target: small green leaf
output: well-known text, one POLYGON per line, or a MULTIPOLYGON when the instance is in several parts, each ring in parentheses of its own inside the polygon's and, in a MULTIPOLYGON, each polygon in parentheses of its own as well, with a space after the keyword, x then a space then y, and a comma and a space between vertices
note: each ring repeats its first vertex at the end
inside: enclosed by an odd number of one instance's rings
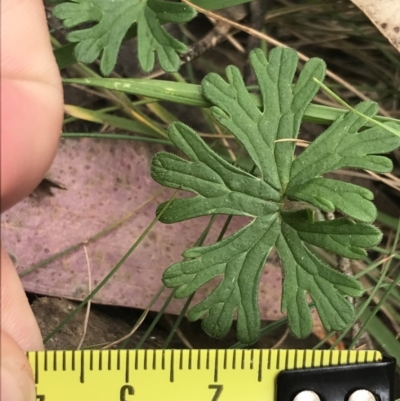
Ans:
POLYGON ((75 47, 75 54, 78 61, 85 63, 90 63, 97 59, 102 52, 101 65, 101 70, 104 75, 109 75, 115 66, 119 49, 128 29, 137 22, 138 42, 138 55, 140 64, 144 71, 152 71, 156 54, 162 68, 169 73, 179 70, 180 60, 178 53, 185 53, 187 49, 185 45, 171 36, 161 25, 166 22, 182 23, 191 20, 196 14, 195 10, 185 4, 168 2, 163 0, 70 0, 56 6, 53 12, 56 17, 63 20, 65 27, 70 28, 86 22, 96 22, 93 27, 72 32, 67 37, 70 42, 79 42, 75 47))
POLYGON ((219 214, 232 214, 252 217, 271 214, 278 211, 280 194, 263 181, 231 165, 211 150, 193 130, 181 123, 174 123, 169 130, 169 136, 172 142, 183 152, 190 157, 191 161, 187 161, 169 153, 159 153, 154 157, 151 171, 152 177, 161 184, 173 188, 179 188, 196 193, 197 197, 177 199, 164 213, 161 221, 167 223, 180 221, 204 215, 219 214))
POLYGON ((296 139, 305 110, 318 90, 318 84, 311 79, 315 75, 322 79, 325 73, 325 65, 322 60, 312 59, 305 65, 295 86, 291 87, 297 64, 297 53, 279 48, 270 55, 270 61, 266 60, 261 50, 257 49, 250 54, 250 61, 259 82, 263 105, 260 111, 247 89, 238 69, 232 66, 228 67, 226 72, 229 82, 224 81, 221 77, 213 73, 206 76, 202 83, 204 96, 213 104, 219 107, 210 108, 216 120, 234 134, 246 149, 260 171, 262 179, 278 190, 282 189, 287 185, 294 147, 294 142, 274 143, 278 139, 296 139), (279 157, 280 163, 274 161, 279 157))
POLYGON ((308 219, 309 213, 305 210, 293 212, 282 212, 281 215, 284 222, 288 225, 295 229, 300 239, 310 244, 323 248, 347 258, 358 259, 362 258, 367 255, 365 249, 373 246, 380 242, 382 235, 378 229, 371 225, 360 223, 356 223, 349 219, 343 218, 327 221, 310 222, 308 219))
POLYGON ((244 228, 227 238, 211 246, 190 249, 184 252, 183 256, 194 258, 173 265, 165 271, 163 278, 164 284, 169 287, 177 288, 175 294, 176 298, 183 298, 192 294, 200 287, 215 277, 222 276, 222 280, 210 296, 191 309, 188 316, 190 320, 196 320, 206 315, 203 321, 203 327, 206 332, 217 338, 224 337, 228 332, 232 323, 235 310, 237 309, 237 325, 238 337, 248 343, 256 341, 259 335, 260 325, 260 319, 258 307, 258 290, 261 274, 267 257, 276 240, 279 230, 278 214, 272 214, 257 218, 244 228))
POLYGON ((151 173, 154 179, 164 186, 181 189, 194 193, 193 197, 174 200, 161 218, 166 224, 211 214, 229 214, 251 217, 252 221, 242 229, 213 245, 186 250, 183 255, 187 260, 175 263, 164 272, 163 279, 165 286, 176 289, 175 296, 181 298, 189 296, 210 280, 219 278, 220 282, 209 296, 191 309, 187 317, 192 320, 203 318, 203 328, 211 335, 222 338, 228 331, 237 312, 237 338, 244 343, 251 343, 257 340, 259 334, 258 289, 260 276, 268 254, 274 246, 281 260, 284 273, 282 300, 282 310, 287 311, 290 328, 296 336, 305 337, 312 331, 312 321, 307 302, 307 294, 311 297, 327 330, 343 330, 354 318, 354 310, 346 297, 359 297, 364 291, 358 280, 341 273, 320 261, 310 250, 313 245, 350 258, 361 258, 366 255, 365 248, 375 246, 381 239, 381 232, 369 223, 374 220, 376 213, 371 192, 355 185, 325 178, 324 174, 340 168, 367 168, 377 172, 390 171, 391 160, 379 154, 388 152, 400 146, 400 139, 380 125, 362 130, 368 120, 362 116, 374 117, 378 106, 371 102, 361 103, 352 111, 342 115, 301 154, 296 159, 294 141, 276 141, 280 139, 296 139, 306 110, 319 87, 314 79, 323 80, 325 66, 322 60, 312 59, 305 64, 296 83, 292 83, 297 65, 297 54, 291 49, 276 48, 270 52, 268 61, 259 49, 250 54, 250 62, 258 79, 262 102, 261 108, 248 92, 238 69, 231 66, 226 69, 227 81, 215 74, 209 74, 202 82, 203 93, 212 106, 211 110, 216 120, 234 135, 247 151, 258 169, 259 176, 253 176, 229 164, 219 156, 190 128, 180 123, 173 123, 168 130, 170 139, 189 160, 169 153, 161 153, 154 156, 151 173), (350 217, 327 221, 313 221, 315 207, 327 211, 338 211, 350 217))
MULTIPOLYGON (((390 172, 393 166, 391 161, 386 157, 376 155, 389 152, 400 146, 400 138, 378 126, 359 131, 364 125, 366 121, 362 116, 350 111, 338 119, 305 150, 302 154, 293 161, 290 174, 290 183, 288 187, 289 193, 294 186, 306 183, 311 179, 341 168, 361 168, 383 173, 390 172)), ((354 107, 357 111, 369 117, 374 116, 379 108, 375 102, 363 102, 354 107)), ((388 126, 399 126, 388 122, 388 126)))
POLYGON ((323 324, 327 330, 343 330, 354 318, 354 312, 352 306, 346 299, 344 295, 357 297, 363 294, 363 286, 351 277, 345 275, 333 269, 316 258, 304 245, 296 231, 288 225, 283 222, 281 235, 276 244, 277 251, 282 261, 284 270, 284 277, 282 297, 282 310, 287 311, 290 329, 298 338, 303 338, 309 335, 312 329, 312 320, 310 311, 307 304, 306 293, 310 295, 315 304, 323 324))
POLYGON ((375 220, 377 213, 376 209, 371 200, 373 200, 373 195, 371 191, 356 185, 326 178, 313 178, 305 183, 292 187, 286 191, 287 196, 303 201, 307 202, 320 209, 327 212, 333 212, 337 210, 344 214, 357 220, 370 223, 375 220))

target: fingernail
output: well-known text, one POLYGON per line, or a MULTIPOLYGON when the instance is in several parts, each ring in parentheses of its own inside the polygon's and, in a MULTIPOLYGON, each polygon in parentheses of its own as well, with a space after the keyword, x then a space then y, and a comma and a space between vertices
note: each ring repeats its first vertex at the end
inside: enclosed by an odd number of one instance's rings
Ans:
POLYGON ((2 363, 1 370, 1 384, 0 382, 1 390, 1 401, 35 401, 36 399, 35 389, 33 381, 26 374, 19 371, 15 371, 16 366, 3 366, 6 364, 2 363))

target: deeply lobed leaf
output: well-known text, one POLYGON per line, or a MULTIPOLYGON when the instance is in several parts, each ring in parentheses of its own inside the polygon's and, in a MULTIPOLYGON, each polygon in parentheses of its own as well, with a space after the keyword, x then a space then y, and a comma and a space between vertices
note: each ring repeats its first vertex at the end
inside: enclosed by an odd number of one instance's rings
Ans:
POLYGON ((354 318, 354 311, 351 304, 346 300, 345 295, 357 297, 363 294, 363 286, 354 279, 335 270, 323 263, 305 247, 298 234, 292 227, 284 223, 281 228, 282 232, 276 244, 277 251, 282 261, 284 272, 282 299, 282 311, 287 311, 290 330, 297 336, 303 338, 309 335, 312 329, 312 321, 311 314, 306 301, 306 292, 310 295, 315 304, 324 327, 328 330, 343 330, 354 318))
POLYGON ((193 198, 176 199, 160 218, 162 222, 168 223, 180 221, 204 215, 219 214, 232 214, 253 217, 270 214, 278 211, 279 207, 280 194, 265 182, 231 165, 211 150, 193 130, 181 123, 174 123, 169 130, 169 136, 172 142, 183 152, 190 157, 191 161, 187 161, 169 153, 158 153, 153 160, 151 172, 153 178, 164 185, 174 188, 179 188, 199 194, 193 198))
POLYGON ((175 295, 178 299, 186 297, 193 293, 198 288, 215 277, 222 276, 222 280, 210 296, 191 309, 188 316, 192 320, 196 320, 207 314, 202 324, 205 331, 218 338, 225 336, 229 330, 236 310, 238 315, 238 337, 252 341, 258 337, 260 328, 260 320, 258 308, 258 288, 262 271, 267 257, 276 240, 279 223, 277 213, 256 218, 248 225, 234 234, 211 246, 190 249, 184 252, 184 256, 192 259, 175 264, 165 271, 163 278, 165 285, 169 287, 177 288, 175 295))
POLYGON ((286 191, 286 195, 299 200, 307 202, 324 211, 329 212, 339 211, 345 215, 353 217, 354 219, 370 223, 375 220, 377 213, 376 209, 371 200, 373 200, 373 195, 371 191, 356 185, 335 180, 318 177, 309 180, 299 185, 295 185, 286 191))
POLYGON ((380 172, 391 170, 390 159, 378 154, 389 152, 400 145, 400 139, 380 126, 362 130, 366 120, 359 112, 372 118, 377 111, 377 105, 371 102, 359 103, 355 112, 351 111, 339 118, 298 157, 294 155, 295 143, 305 111, 318 89, 315 79, 323 80, 325 66, 322 60, 312 59, 305 64, 296 83, 292 83, 297 67, 297 55, 293 50, 277 48, 270 52, 268 61, 259 49, 250 54, 250 62, 258 79, 263 107, 258 107, 248 92, 238 69, 231 66, 226 71, 227 81, 215 74, 208 74, 202 82, 203 93, 211 104, 214 117, 238 139, 253 160, 260 176, 254 176, 229 164, 209 148, 207 144, 188 127, 180 123, 173 123, 168 131, 171 140, 187 156, 188 160, 169 153, 159 153, 154 158, 151 171, 154 179, 164 186, 178 188, 195 193, 194 197, 174 200, 161 218, 164 223, 172 223, 204 215, 217 214, 243 215, 254 218, 246 227, 213 245, 189 249, 182 254, 187 260, 173 264, 163 274, 164 285, 176 289, 175 297, 187 297, 210 280, 218 278, 220 282, 209 296, 191 309, 188 316, 192 320, 203 318, 203 327, 211 336, 222 337, 229 331, 236 311, 238 339, 244 343, 251 343, 257 340, 259 332, 258 291, 261 272, 270 250, 275 246, 283 266, 282 310, 287 311, 290 328, 295 335, 305 338, 312 330, 312 320, 307 301, 307 294, 311 297, 327 330, 341 330, 354 320, 354 311, 346 296, 359 297, 364 290, 358 281, 335 270, 318 259, 310 250, 313 245, 349 258, 360 258, 366 255, 365 248, 379 244, 381 232, 371 224, 377 212, 372 202, 373 194, 364 188, 323 177, 327 173, 340 168, 365 168, 380 172), (349 217, 329 221, 315 220, 315 208, 333 212, 338 211, 349 217))
POLYGON ((247 90, 239 70, 233 66, 228 67, 226 73, 229 82, 224 81, 221 77, 214 73, 208 74, 202 82, 203 94, 214 105, 211 109, 215 118, 239 140, 247 151, 261 173, 261 178, 279 191, 286 187, 289 176, 289 170, 292 160, 294 148, 294 142, 276 143, 277 139, 296 139, 304 112, 319 88, 318 84, 311 78, 315 76, 322 80, 325 73, 325 65, 322 60, 314 59, 306 63, 293 89, 292 82, 297 66, 297 53, 279 48, 271 53, 268 62, 260 49, 253 51, 250 56, 250 61, 259 82, 263 106, 260 110, 247 90), (280 161, 276 163, 278 156, 280 161))
POLYGON ((382 235, 380 231, 372 225, 356 223, 349 219, 343 218, 327 221, 320 221, 314 222, 309 220, 310 211, 304 210, 294 212, 281 212, 282 220, 296 231, 300 239, 308 243, 330 251, 345 257, 355 259, 359 259, 367 255, 364 248, 368 248, 373 246, 380 242, 382 235))
MULTIPOLYGON (((386 157, 376 155, 389 152, 400 146, 400 138, 385 130, 379 126, 360 131, 366 122, 365 118, 353 112, 349 112, 339 118, 305 150, 302 154, 293 161, 290 173, 290 183, 288 187, 288 192, 296 185, 303 184, 311 179, 341 168, 362 168, 382 173, 390 172, 393 166, 390 160, 386 157)), ((363 102, 354 107, 357 111, 368 117, 374 117, 379 107, 373 102, 363 102)), ((388 126, 393 126, 389 122, 388 126)))
POLYGON ((182 23, 191 20, 196 14, 195 10, 185 4, 159 0, 70 0, 55 7, 53 13, 58 18, 63 20, 65 27, 70 28, 86 22, 97 22, 93 27, 72 32, 67 37, 70 42, 78 42, 75 51, 77 60, 86 63, 94 62, 102 52, 101 65, 101 70, 104 75, 109 75, 115 66, 119 49, 128 30, 133 24, 137 23, 138 43, 138 55, 140 64, 143 70, 147 72, 153 70, 156 54, 162 68, 169 73, 179 70, 180 60, 178 53, 185 53, 187 49, 183 43, 174 38, 162 27, 163 23, 169 22, 182 23))

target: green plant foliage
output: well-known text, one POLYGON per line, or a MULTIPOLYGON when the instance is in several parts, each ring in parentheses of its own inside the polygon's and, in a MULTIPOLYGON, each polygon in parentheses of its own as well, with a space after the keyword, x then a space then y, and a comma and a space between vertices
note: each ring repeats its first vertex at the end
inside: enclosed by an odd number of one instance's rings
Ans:
POLYGON ((66 28, 70 28, 86 22, 96 22, 92 28, 77 30, 70 33, 67 37, 70 42, 78 42, 75 48, 75 55, 77 60, 84 63, 90 63, 97 59, 102 51, 101 66, 101 72, 106 75, 110 74, 116 63, 118 53, 121 43, 130 27, 135 23, 137 24, 138 48, 138 55, 140 64, 143 70, 147 72, 153 70, 156 54, 162 68, 168 72, 178 71, 180 64, 179 53, 185 53, 187 49, 186 45, 172 37, 161 25, 167 22, 182 23, 190 21, 196 14, 194 9, 184 4, 161 0, 71 0, 56 6, 53 12, 55 16, 63 21, 66 28))
POLYGON ((346 296, 359 297, 364 289, 358 281, 337 271, 324 263, 313 254, 310 244, 349 258, 362 258, 366 253, 365 249, 380 243, 381 232, 370 224, 376 216, 372 192, 358 186, 322 177, 339 168, 365 168, 379 172, 389 172, 392 167, 390 160, 377 154, 386 153, 400 146, 400 139, 381 127, 362 129, 367 120, 358 113, 371 117, 377 113, 377 105, 372 102, 362 102, 352 111, 342 115, 299 156, 294 157, 295 143, 305 111, 319 88, 313 78, 323 81, 326 66, 321 59, 311 59, 304 66, 295 85, 292 85, 298 61, 296 53, 291 49, 278 48, 271 51, 268 62, 260 49, 251 52, 250 61, 258 80, 263 106, 258 108, 254 98, 248 92, 238 69, 232 65, 226 69, 227 81, 213 73, 206 76, 202 83, 203 94, 212 105, 211 110, 216 120, 236 137, 250 155, 257 169, 257 175, 252 175, 228 163, 218 155, 189 127, 179 122, 171 125, 169 131, 170 140, 187 156, 187 160, 170 153, 159 153, 153 159, 151 173, 153 178, 162 185, 192 192, 196 197, 175 199, 159 220, 165 223, 173 223, 205 215, 222 214, 252 217, 252 221, 242 229, 212 245, 192 248, 182 253, 186 260, 173 264, 164 272, 163 280, 166 287, 175 288, 176 298, 186 298, 207 282, 216 277, 222 279, 210 295, 191 309, 188 316, 191 321, 203 318, 203 329, 212 336, 219 337, 226 335, 237 311, 237 336, 242 343, 251 343, 257 340, 261 326, 258 305, 258 290, 261 273, 269 253, 274 246, 282 262, 284 279, 283 283, 282 310, 287 311, 290 330, 298 337, 306 337, 312 331, 312 320, 306 298, 307 294, 311 297, 327 330, 342 330, 354 319, 354 311, 346 296), (325 211, 338 211, 347 216, 330 221, 316 218, 318 209, 325 211))
POLYGON ((206 9, 209 10, 216 10, 220 9, 234 6, 250 2, 252 0, 192 0, 191 2, 196 5, 206 9))
MULTIPOLYGON (((88 78, 66 78, 62 80, 66 84, 77 84, 85 86, 90 86, 117 91, 124 93, 148 97, 154 99, 199 107, 210 107, 210 103, 203 97, 201 86, 187 83, 153 79, 143 79, 90 77, 88 78)), ((338 108, 311 103, 308 106, 303 117, 303 121, 325 124, 330 124, 337 119, 346 113, 346 109, 338 108)), ((375 126, 378 124, 391 122, 398 124, 400 120, 388 117, 377 116, 372 119, 366 119, 366 127, 375 126)), ((398 129, 391 128, 387 125, 384 125, 395 135, 400 136, 400 132, 397 125, 390 125, 398 129)), ((254 100, 258 106, 261 106, 261 99, 257 94, 251 94, 254 100)))

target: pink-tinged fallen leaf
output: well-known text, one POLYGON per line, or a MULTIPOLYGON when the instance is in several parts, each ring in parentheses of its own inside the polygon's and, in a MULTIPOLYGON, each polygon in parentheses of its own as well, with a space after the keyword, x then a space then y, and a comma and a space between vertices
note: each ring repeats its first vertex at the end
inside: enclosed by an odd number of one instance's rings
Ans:
POLYGON ((359 7, 380 31, 400 53, 400 0, 351 0, 355 5, 359 7))
MULTIPOLYGON (((15 261, 19 273, 44 260, 77 244, 81 244, 75 250, 22 277, 24 288, 30 292, 78 300, 84 299, 88 294, 88 270, 83 245, 86 241, 92 276, 92 289, 98 284, 124 255, 154 218, 156 208, 163 200, 167 200, 172 193, 167 191, 147 204, 107 234, 89 242, 92 237, 110 227, 151 199, 162 188, 150 178, 149 172, 152 155, 161 148, 132 142, 80 139, 81 140, 62 140, 57 156, 49 173, 51 179, 63 184, 67 189, 51 188, 52 195, 38 191, 2 216, 2 242, 15 261)), ((125 263, 93 300, 98 303, 141 308, 145 308, 161 286, 161 276, 166 267, 181 259, 181 252, 193 245, 209 221, 209 217, 205 217, 171 225, 158 223, 125 263)), ((281 278, 280 268, 276 260, 271 260, 264 270, 259 296, 262 319, 273 320, 280 318, 281 278)), ((226 218, 220 215, 212 228, 206 243, 215 242, 226 218)), ((174 300, 166 311, 178 314, 181 310, 184 300, 174 300)), ((154 305, 153 310, 159 309, 171 291, 167 289, 154 305)), ((233 232, 243 225, 243 221, 234 218, 227 233, 233 232)), ((194 301, 202 299, 211 289, 209 285, 197 293, 194 301)))

